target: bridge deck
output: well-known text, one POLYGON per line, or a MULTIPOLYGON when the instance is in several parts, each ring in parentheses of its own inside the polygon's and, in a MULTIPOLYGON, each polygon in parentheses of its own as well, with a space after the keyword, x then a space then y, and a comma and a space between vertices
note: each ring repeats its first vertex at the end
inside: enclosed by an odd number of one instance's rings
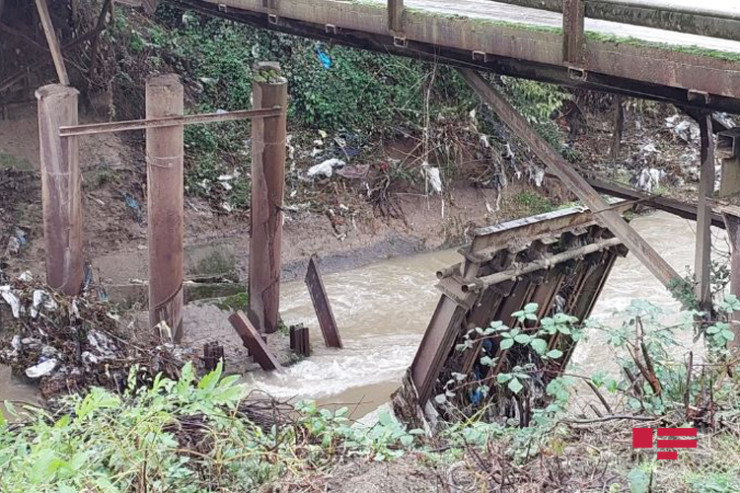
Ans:
POLYGON ((356 40, 361 39, 366 47, 393 52, 404 50, 439 54, 453 62, 540 80, 563 81, 578 85, 655 98, 686 105, 740 113, 740 42, 589 19, 585 19, 587 35, 582 63, 575 65, 563 61, 562 14, 483 0, 406 0, 402 33, 389 30, 386 2, 382 0, 173 0, 266 27, 308 36, 327 37, 350 44, 363 45, 356 40), (393 37, 406 39, 405 47, 393 46, 393 37))

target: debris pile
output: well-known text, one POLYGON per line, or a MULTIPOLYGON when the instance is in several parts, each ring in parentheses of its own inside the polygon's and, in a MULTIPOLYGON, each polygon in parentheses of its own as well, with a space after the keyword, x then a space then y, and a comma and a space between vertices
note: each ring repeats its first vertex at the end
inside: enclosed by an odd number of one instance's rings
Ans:
POLYGON ((10 365, 14 371, 38 383, 42 396, 46 398, 77 391, 93 385, 118 390, 125 388, 130 367, 139 365, 137 376, 141 384, 147 384, 158 372, 175 379, 184 363, 195 358, 194 352, 168 344, 134 341, 122 326, 119 316, 112 311, 111 305, 100 301, 92 294, 75 297, 67 297, 32 279, 29 274, 25 274, 0 286, 0 363, 10 365))

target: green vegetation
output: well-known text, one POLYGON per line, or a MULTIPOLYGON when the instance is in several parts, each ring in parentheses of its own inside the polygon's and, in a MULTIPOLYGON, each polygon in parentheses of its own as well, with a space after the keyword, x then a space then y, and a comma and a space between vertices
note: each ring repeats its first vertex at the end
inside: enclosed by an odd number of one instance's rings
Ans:
POLYGON ((523 216, 542 214, 544 213, 553 211, 555 208, 549 199, 532 190, 524 190, 515 195, 513 200, 516 206, 521 209, 523 216))
POLYGON ((237 294, 222 299, 216 304, 220 309, 228 311, 235 311, 239 310, 246 311, 249 305, 249 301, 248 294, 245 292, 237 294))
POLYGON ((0 150, 0 169, 5 168, 13 168, 20 171, 28 171, 32 169, 31 164, 27 161, 0 150))

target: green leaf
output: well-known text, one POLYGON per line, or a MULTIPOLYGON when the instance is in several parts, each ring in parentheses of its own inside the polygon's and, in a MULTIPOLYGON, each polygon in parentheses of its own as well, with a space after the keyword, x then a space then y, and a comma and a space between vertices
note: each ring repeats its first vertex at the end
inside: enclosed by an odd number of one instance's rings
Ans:
POLYGON ((413 443, 415 438, 411 435, 402 435, 400 439, 401 444, 405 447, 410 447, 413 443))
POLYGON ((511 380, 514 377, 510 374, 506 373, 501 373, 497 375, 497 382, 501 384, 505 383, 511 380))
POLYGON ((546 354, 547 357, 553 359, 558 359, 562 357, 563 356, 563 352, 557 349, 553 349, 546 354))
POLYGON ((512 347, 514 343, 514 339, 510 338, 506 338, 501 341, 500 346, 501 349, 504 350, 508 349, 512 347))
POLYGON ((531 340, 530 344, 533 349, 539 354, 543 354, 546 352, 547 348, 547 342, 543 339, 537 338, 535 338, 531 340))
POLYGON ((718 326, 714 325, 712 326, 711 326, 706 329, 706 333, 710 335, 718 333, 721 329, 718 326))
POLYGON ((530 343, 531 339, 532 339, 530 335, 524 334, 518 334, 514 339, 517 343, 525 345, 530 343))
POLYGON ((512 378, 508 385, 509 389, 516 394, 518 394, 523 388, 523 386, 517 378, 512 378))
POLYGON ((495 360, 489 356, 483 356, 480 360, 480 364, 486 366, 492 367, 495 363, 495 360))
POLYGON ((525 313, 530 314, 536 313, 538 309, 539 305, 536 303, 528 303, 523 309, 525 313))
POLYGON ((220 360, 217 365, 216 369, 210 372, 202 378, 198 385, 198 390, 203 390, 210 391, 214 389, 218 383, 222 373, 222 363, 220 360))
POLYGON ((733 341, 735 337, 735 335, 732 331, 728 330, 723 330, 722 332, 722 336, 728 341, 733 341))

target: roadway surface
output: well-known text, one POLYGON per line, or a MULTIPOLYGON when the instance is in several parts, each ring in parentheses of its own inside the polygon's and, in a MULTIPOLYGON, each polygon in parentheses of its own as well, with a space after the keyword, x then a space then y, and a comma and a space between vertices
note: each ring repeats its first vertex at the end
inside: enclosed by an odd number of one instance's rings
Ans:
MULTIPOLYGON (((495 2, 487 0, 407 0, 403 3, 410 8, 451 15, 549 27, 562 27, 562 15, 557 13, 495 2)), ((740 42, 706 37, 702 36, 586 18, 585 23, 585 30, 624 37, 630 37, 652 42, 665 43, 678 46, 695 46, 707 49, 740 53, 740 42)), ((714 2, 701 2, 703 10, 714 9, 718 11, 740 15, 740 0, 731 0, 734 5, 727 2, 714 0, 714 2)), ((655 0, 649 1, 641 0, 641 3, 663 6, 672 6, 690 8, 695 8, 698 0, 663 1, 655 0)), ((383 0, 374 3, 385 4, 383 0)))

